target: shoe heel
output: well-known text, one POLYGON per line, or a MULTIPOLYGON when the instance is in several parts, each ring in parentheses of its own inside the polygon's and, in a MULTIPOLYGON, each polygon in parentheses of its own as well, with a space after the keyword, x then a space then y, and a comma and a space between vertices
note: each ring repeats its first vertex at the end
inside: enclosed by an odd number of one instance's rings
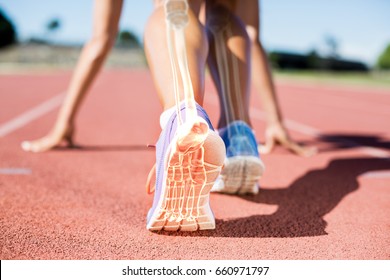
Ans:
POLYGON ((235 157, 229 158, 225 164, 225 168, 221 173, 221 178, 222 180, 218 183, 222 185, 216 188, 216 191, 233 194, 258 194, 258 188, 257 183, 263 174, 264 170, 264 165, 260 159, 260 158, 253 156, 237 156, 235 157))
POLYGON ((182 153, 186 154, 188 152, 193 151, 199 149, 206 139, 209 131, 209 127, 205 120, 197 116, 196 119, 184 123, 178 127, 177 134, 177 150, 182 153))
POLYGON ((211 177, 213 173, 219 172, 221 166, 204 162, 205 144, 210 142, 208 137, 213 137, 207 122, 201 118, 197 118, 192 121, 183 124, 177 128, 177 132, 168 149, 170 154, 166 164, 169 164, 169 168, 165 171, 163 188, 159 204, 150 216, 147 228, 153 231, 163 230, 170 231, 186 231, 209 230, 215 228, 215 219, 210 207, 209 200, 209 196, 210 190, 218 174, 211 177))

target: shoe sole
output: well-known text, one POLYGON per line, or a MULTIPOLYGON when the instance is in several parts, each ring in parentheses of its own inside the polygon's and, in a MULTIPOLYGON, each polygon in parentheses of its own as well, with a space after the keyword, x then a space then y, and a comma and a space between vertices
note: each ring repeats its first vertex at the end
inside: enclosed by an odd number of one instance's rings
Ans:
POLYGON ((220 171, 221 167, 210 164, 204 162, 204 143, 209 134, 214 132, 209 130, 208 124, 199 116, 195 121, 189 124, 185 124, 177 129, 177 134, 171 142, 167 150, 169 154, 165 163, 166 168, 164 173, 162 191, 158 203, 153 212, 147 224, 147 229, 154 231, 166 230, 167 231, 190 231, 215 229, 215 219, 209 204, 209 194, 213 184, 217 178, 220 171))
POLYGON ((234 156, 236 157, 226 158, 224 168, 222 171, 220 177, 214 186, 212 192, 219 192, 231 194, 258 194, 258 181, 263 174, 264 170, 264 165, 260 158, 255 156, 234 156))

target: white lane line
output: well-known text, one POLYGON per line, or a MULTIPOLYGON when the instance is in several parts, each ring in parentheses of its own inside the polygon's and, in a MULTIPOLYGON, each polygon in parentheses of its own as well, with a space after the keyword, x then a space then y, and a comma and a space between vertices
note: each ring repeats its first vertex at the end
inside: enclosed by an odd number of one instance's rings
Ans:
POLYGON ((359 177, 370 178, 377 178, 381 179, 385 178, 390 179, 390 171, 369 171, 371 172, 367 172, 360 175, 359 177))
POLYGON ((48 113, 58 107, 62 102, 64 95, 64 93, 56 96, 31 109, 15 118, 5 123, 0 125, 0 138, 5 136, 35 120, 44 115, 48 113))
MULTIPOLYGON (((370 88, 370 89, 362 87, 357 86, 352 88, 347 86, 343 86, 335 88, 335 87, 323 85, 319 85, 321 86, 321 91, 323 92, 336 94, 341 92, 351 94, 369 94, 390 95, 390 90, 386 87, 374 89, 370 88), (370 92, 367 91, 369 90, 370 92)), ((316 85, 302 84, 293 84, 281 82, 278 82, 277 85, 278 86, 289 88, 297 90, 306 90, 311 92, 316 91, 317 91, 317 87, 316 85)))
MULTIPOLYGON (((1 125, 0 126, 0 138, 5 136, 22 127, 44 115, 48 113, 56 108, 61 105, 64 96, 64 92, 56 96, 33 108, 19 116, 1 125)), ((291 130, 307 135, 314 137, 319 137, 321 134, 320 130, 310 126, 286 118, 285 121, 286 126, 291 130)), ((374 157, 381 158, 389 158, 390 154, 384 150, 367 146, 361 146, 359 143, 345 139, 341 137, 339 139, 350 146, 358 147, 363 153, 374 157)), ((264 121, 266 117, 264 112, 256 108, 252 107, 251 112, 252 117, 264 121)), ((211 100, 207 100, 213 105, 218 104, 216 98, 211 100)))
POLYGON ((28 175, 32 174, 32 170, 27 168, 0 168, 0 174, 3 175, 28 175))
MULTIPOLYGON (((356 147, 361 152, 372 157, 390 159, 390 153, 384 150, 368 146, 363 146, 357 142, 346 139, 342 137, 338 137, 334 138, 341 142, 347 145, 352 147, 356 147)), ((284 122, 287 128, 294 131, 313 137, 319 138, 321 135, 321 131, 313 127, 286 118, 284 122)), ((264 121, 266 120, 266 116, 264 112, 256 108, 251 107, 251 116, 259 120, 264 121)))
MULTIPOLYGON (((317 129, 309 126, 289 119, 285 119, 284 122, 287 127, 291 130, 293 130, 300 133, 314 137, 318 137, 321 133, 320 130, 317 129)), ((252 107, 250 113, 251 116, 259 120, 266 121, 266 114, 262 111, 258 109, 252 107)))
MULTIPOLYGON (((347 145, 352 147, 356 147, 361 153, 374 157, 379 158, 390 160, 390 153, 382 149, 372 147, 368 146, 362 146, 358 142, 352 141, 338 136, 337 140, 347 145)), ((320 137, 322 133, 319 129, 301 123, 290 119, 285 118, 284 121, 285 124, 288 129, 316 138, 320 137)), ((266 114, 261 110, 254 107, 250 107, 250 113, 251 117, 261 121, 266 121, 266 114)), ((214 99, 207 99, 207 103, 214 105, 218 105, 218 102, 216 98, 214 99)))
POLYGON ((390 154, 387 152, 383 150, 376 148, 365 146, 364 146, 360 148, 361 151, 366 154, 374 157, 386 159, 390 160, 390 154))
MULTIPOLYGON (((361 152, 372 157, 390 159, 390 154, 386 151, 381 149, 375 148, 368 146, 362 146, 357 142, 346 139, 342 137, 337 137, 336 139, 341 142, 347 145, 352 147, 356 147, 361 152)), ((313 127, 285 118, 285 124, 288 129, 313 137, 319 138, 321 135, 321 131, 313 127)), ((261 121, 265 121, 265 113, 257 108, 251 107, 251 116, 261 121)))

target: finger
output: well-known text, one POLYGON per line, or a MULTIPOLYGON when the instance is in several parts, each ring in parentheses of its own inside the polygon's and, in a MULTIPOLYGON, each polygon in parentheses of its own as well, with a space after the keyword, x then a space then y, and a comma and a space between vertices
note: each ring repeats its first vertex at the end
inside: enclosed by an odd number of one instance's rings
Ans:
POLYGON ((280 144, 283 146, 295 154, 296 154, 303 157, 310 157, 316 154, 317 154, 318 151, 316 147, 312 146, 307 147, 299 144, 295 142, 291 141, 287 141, 280 144))
POLYGON ((269 154, 274 149, 275 145, 275 139, 272 137, 267 137, 266 141, 264 145, 258 145, 258 149, 259 153, 264 154, 269 154))

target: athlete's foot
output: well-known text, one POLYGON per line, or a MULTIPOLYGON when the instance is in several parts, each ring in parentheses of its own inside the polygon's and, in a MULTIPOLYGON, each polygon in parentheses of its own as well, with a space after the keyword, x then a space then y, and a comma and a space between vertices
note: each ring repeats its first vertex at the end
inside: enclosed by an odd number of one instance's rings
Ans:
POLYGON ((216 132, 214 132, 206 114, 202 108, 198 106, 198 116, 195 120, 184 121, 184 125, 179 125, 175 112, 161 134, 157 146, 155 195, 153 205, 148 214, 147 225, 148 230, 187 231, 215 229, 215 220, 209 204, 209 193, 220 172, 225 155, 225 151, 223 141, 216 132))
POLYGON ((21 144, 22 149, 27 152, 33 152, 37 153, 40 152, 44 152, 55 148, 65 144, 69 147, 73 147, 74 145, 73 138, 74 130, 73 126, 69 126, 64 132, 51 132, 47 135, 39 139, 31 141, 23 141, 21 144))
POLYGON ((223 171, 214 185, 212 191, 233 194, 257 194, 259 190, 258 182, 264 171, 264 165, 260 158, 257 148, 257 142, 254 134, 251 128, 243 121, 234 121, 224 128, 219 130, 219 133, 225 143, 227 152, 223 171))

